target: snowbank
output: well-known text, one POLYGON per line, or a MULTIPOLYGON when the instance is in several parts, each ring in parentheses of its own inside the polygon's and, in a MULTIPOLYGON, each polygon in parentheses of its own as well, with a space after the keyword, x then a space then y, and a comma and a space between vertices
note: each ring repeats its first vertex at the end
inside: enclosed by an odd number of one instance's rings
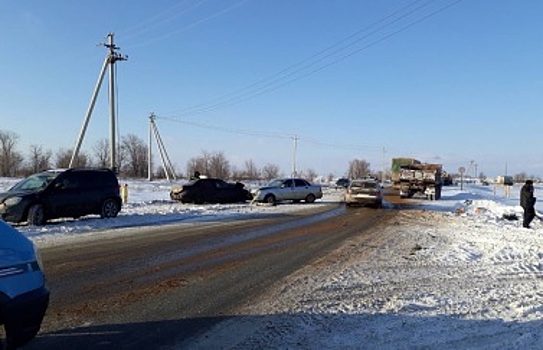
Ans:
MULTIPOLYGON (((524 229, 521 224, 522 210, 518 205, 520 187, 516 185, 506 197, 501 187, 467 185, 462 192, 458 187, 445 187, 440 201, 419 201, 413 209, 401 210, 395 224, 376 228, 383 235, 383 245, 377 248, 368 247, 360 241, 354 240, 312 266, 308 266, 280 282, 257 302, 246 306, 240 314, 218 325, 200 338, 184 343, 182 347, 235 349, 274 348, 318 349, 324 348, 383 349, 542 349, 543 303, 543 224, 536 218, 531 229, 524 229)), ((170 184, 165 182, 130 181, 129 186, 129 199, 118 218, 105 220, 89 217, 79 220, 59 220, 42 227, 17 226, 40 246, 69 238, 92 235, 104 229, 167 224, 182 221, 220 220, 226 218, 245 218, 273 212, 304 210, 304 204, 292 204, 269 207, 244 204, 220 205, 185 205, 168 199, 170 184)), ((341 200, 341 190, 326 189, 324 199, 315 205, 341 200)), ((8 188, 13 180, 0 179, 0 187, 8 188)), ((536 186, 534 194, 543 193, 541 188, 536 186)))

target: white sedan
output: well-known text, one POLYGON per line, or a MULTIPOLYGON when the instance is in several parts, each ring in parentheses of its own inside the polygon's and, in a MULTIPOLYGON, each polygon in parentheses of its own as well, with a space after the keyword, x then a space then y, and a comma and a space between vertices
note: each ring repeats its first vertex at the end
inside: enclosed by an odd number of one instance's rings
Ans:
POLYGON ((307 203, 313 203, 316 199, 320 199, 323 195, 321 186, 310 184, 307 180, 296 178, 290 178, 286 179, 278 179, 271 182, 266 186, 255 191, 253 198, 253 202, 265 202, 273 205, 277 202, 291 200, 295 202, 305 201, 307 203))

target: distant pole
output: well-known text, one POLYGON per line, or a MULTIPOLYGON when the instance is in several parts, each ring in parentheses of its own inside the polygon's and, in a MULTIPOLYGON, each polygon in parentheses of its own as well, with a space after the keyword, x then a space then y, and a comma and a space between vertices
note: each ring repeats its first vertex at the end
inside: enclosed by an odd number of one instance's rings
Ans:
POLYGON ((385 147, 383 147, 382 165, 382 171, 381 182, 384 186, 385 180, 385 167, 386 169, 385 160, 385 156, 386 150, 385 152, 385 147))
POLYGON ((152 179, 152 144, 153 124, 155 116, 152 112, 149 118, 150 120, 149 126, 148 147, 148 180, 151 181, 152 179))
POLYGON ((294 135, 293 138, 293 166, 292 177, 296 177, 297 175, 296 166, 296 162, 297 144, 297 139, 298 141, 297 135, 294 135))

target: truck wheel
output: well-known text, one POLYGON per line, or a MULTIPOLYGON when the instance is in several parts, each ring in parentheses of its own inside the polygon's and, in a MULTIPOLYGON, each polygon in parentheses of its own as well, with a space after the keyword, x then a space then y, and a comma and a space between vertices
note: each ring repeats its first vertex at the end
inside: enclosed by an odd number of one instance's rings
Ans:
POLYGON ((44 224, 45 222, 45 216, 44 209, 42 204, 34 204, 29 208, 27 218, 27 223, 32 226, 40 226, 44 224))

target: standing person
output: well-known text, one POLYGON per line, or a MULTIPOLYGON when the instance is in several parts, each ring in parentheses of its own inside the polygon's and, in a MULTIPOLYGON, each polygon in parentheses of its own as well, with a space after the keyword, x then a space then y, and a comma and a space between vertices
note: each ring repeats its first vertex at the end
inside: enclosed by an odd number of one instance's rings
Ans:
POLYGON ((536 199, 534 196, 533 180, 527 180, 521 189, 520 196, 520 204, 524 211, 523 222, 523 227, 528 228, 531 222, 535 216, 535 205, 536 199))

